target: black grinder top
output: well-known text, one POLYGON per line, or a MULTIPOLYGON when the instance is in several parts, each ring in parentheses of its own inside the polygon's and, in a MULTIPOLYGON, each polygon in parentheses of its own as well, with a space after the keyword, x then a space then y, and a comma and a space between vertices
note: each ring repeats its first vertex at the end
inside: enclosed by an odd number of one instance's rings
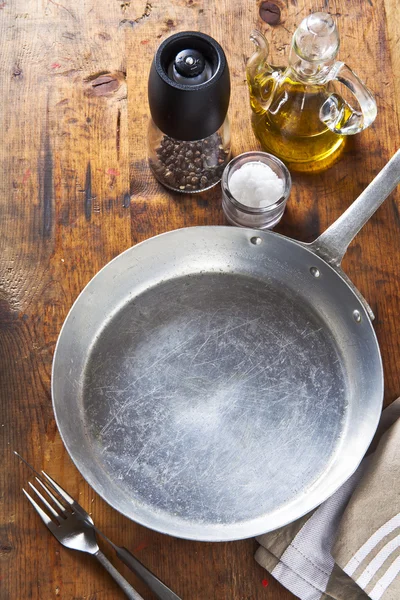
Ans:
POLYGON ((189 141, 203 139, 215 133, 224 122, 228 108, 230 96, 230 83, 229 70, 224 52, 219 44, 208 35, 198 32, 181 32, 166 39, 157 50, 150 71, 148 86, 149 105, 153 121, 162 132, 175 139, 189 141))

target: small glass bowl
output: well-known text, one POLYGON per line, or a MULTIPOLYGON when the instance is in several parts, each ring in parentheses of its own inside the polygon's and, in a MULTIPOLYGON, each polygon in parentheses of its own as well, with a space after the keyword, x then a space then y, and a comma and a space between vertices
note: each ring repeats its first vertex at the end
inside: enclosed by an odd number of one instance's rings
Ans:
POLYGON ((280 220, 284 212, 285 206, 291 190, 291 177, 287 168, 279 159, 272 155, 261 151, 253 151, 239 155, 231 160, 225 168, 222 177, 222 204, 223 210, 227 219, 232 225, 260 229, 269 229, 275 226, 280 220), (245 164, 250 162, 260 162, 270 167, 284 183, 283 195, 275 202, 267 206, 258 208, 246 206, 235 199, 230 190, 229 183, 231 175, 245 164))

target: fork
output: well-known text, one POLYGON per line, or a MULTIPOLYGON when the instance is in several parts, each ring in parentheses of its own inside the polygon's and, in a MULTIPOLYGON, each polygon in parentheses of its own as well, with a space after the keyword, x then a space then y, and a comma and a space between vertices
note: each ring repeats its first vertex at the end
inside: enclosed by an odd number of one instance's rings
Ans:
POLYGON ((103 566, 120 586, 128 597, 133 600, 144 600, 117 570, 100 550, 97 543, 95 532, 99 533, 113 548, 120 559, 137 575, 142 579, 153 592, 159 600, 182 600, 125 548, 117 546, 103 533, 95 526, 91 517, 71 496, 48 475, 42 470, 40 474, 22 457, 15 451, 17 457, 21 459, 35 474, 35 479, 41 488, 41 492, 30 482, 27 482, 48 512, 45 511, 23 487, 23 492, 51 532, 61 544, 72 549, 80 550, 94 555, 103 566), (53 502, 58 511, 49 503, 49 499, 53 502), (51 492, 49 488, 58 494, 58 498, 51 492))

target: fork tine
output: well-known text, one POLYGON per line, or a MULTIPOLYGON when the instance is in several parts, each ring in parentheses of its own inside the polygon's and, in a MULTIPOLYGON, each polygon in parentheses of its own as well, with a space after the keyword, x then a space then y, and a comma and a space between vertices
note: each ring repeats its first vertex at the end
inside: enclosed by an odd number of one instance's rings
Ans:
POLYGON ((36 494, 51 513, 56 519, 58 521, 60 518, 60 516, 49 503, 39 491, 35 488, 31 482, 27 482, 31 488, 36 494))
POLYGON ((35 475, 39 476, 40 478, 40 475, 33 466, 24 459, 16 450, 13 451, 16 456, 25 463, 26 466, 35 473, 35 475))
MULTIPOLYGON (((36 476, 39 480, 42 475, 47 481, 54 491, 58 492, 63 499, 70 505, 75 505, 76 503, 72 497, 68 495, 66 491, 60 486, 46 473, 42 469, 41 474, 16 451, 14 449, 13 453, 25 463, 25 464, 36 476)), ((65 507, 62 508, 65 510, 65 507)))
POLYGON ((43 489, 49 496, 56 506, 63 512, 65 512, 66 508, 66 507, 59 502, 59 501, 44 483, 37 477, 35 477, 35 479, 43 489))
POLYGON ((22 491, 33 506, 41 518, 42 520, 49 529, 51 529, 55 526, 53 522, 43 510, 36 502, 28 493, 23 487, 22 491))
POLYGON ((42 470, 41 472, 42 474, 49 483, 60 495, 68 504, 72 505, 76 504, 75 500, 60 486, 46 473, 42 470))
POLYGON ((43 470, 40 473, 20 455, 14 449, 14 454, 23 461, 28 468, 36 475, 36 480, 52 499, 55 504, 62 512, 62 517, 68 517, 68 507, 71 507, 73 513, 77 514, 90 525, 94 527, 93 519, 91 517, 83 507, 73 498, 43 470), (58 495, 58 499, 50 494, 49 487, 58 495))

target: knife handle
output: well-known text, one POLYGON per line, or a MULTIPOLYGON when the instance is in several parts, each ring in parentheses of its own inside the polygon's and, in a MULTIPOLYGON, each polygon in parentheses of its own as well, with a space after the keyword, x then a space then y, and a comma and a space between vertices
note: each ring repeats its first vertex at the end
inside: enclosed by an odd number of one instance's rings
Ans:
POLYGON ((117 547, 116 551, 118 558, 138 576, 151 590, 159 600, 182 600, 150 571, 124 547, 117 547))
POLYGON ((124 592, 127 597, 131 600, 144 600, 143 598, 129 583, 118 571, 112 564, 104 554, 99 550, 94 554, 94 555, 100 563, 108 572, 111 576, 124 592))

